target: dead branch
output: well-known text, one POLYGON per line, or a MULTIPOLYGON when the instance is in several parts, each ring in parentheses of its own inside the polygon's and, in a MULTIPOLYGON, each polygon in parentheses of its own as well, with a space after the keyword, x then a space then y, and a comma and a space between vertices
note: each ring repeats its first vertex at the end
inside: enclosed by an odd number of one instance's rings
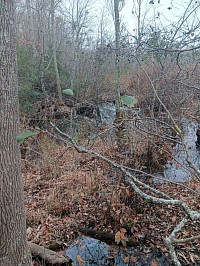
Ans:
POLYGON ((194 89, 198 91, 200 91, 200 88, 196 86, 184 83, 185 82, 180 81, 179 83, 189 88, 194 89))
MULTIPOLYGON (((200 195, 200 193, 199 192, 194 190, 195 189, 192 189, 186 185, 185 185, 181 183, 176 182, 163 177, 158 176, 151 174, 149 174, 141 170, 140 170, 133 168, 132 168, 126 166, 122 166, 126 169, 132 172, 139 173, 146 176, 153 178, 156 180, 161 180, 161 181, 177 185, 187 189, 189 191, 197 195, 200 195)), ((164 196, 165 197, 171 199, 166 194, 160 191, 159 190, 159 194, 164 196)))
MULTIPOLYGON (((50 125, 60 134, 66 138, 71 142, 76 150, 80 153, 86 153, 94 156, 104 161, 105 161, 114 167, 122 171, 128 178, 126 178, 127 181, 132 187, 135 191, 136 192, 144 198, 149 200, 155 203, 161 203, 159 204, 178 206, 190 217, 192 221, 200 220, 200 214, 198 211, 194 211, 189 208, 189 206, 182 201, 180 200, 166 199, 154 197, 147 194, 142 191, 137 185, 140 185, 152 191, 152 187, 140 181, 126 170, 122 165, 118 164, 98 153, 94 151, 86 149, 85 147, 78 146, 71 137, 59 130, 54 124, 50 122, 50 125)), ((167 199, 168 198, 170 197, 166 195, 167 199)), ((158 192, 159 195, 162 192, 158 192)))
MULTIPOLYGON (((170 112, 161 99, 158 94, 155 86, 151 78, 144 67, 141 65, 137 58, 136 59, 140 65, 141 68, 147 77, 150 83, 154 93, 157 99, 167 113, 173 125, 174 131, 176 132, 180 139, 183 146, 186 148, 186 146, 184 142, 183 132, 181 130, 178 125, 175 121, 170 112)), ((186 153, 187 153, 187 157, 186 159, 189 165, 194 172, 195 177, 197 181, 200 181, 200 171, 192 162, 189 158, 188 155, 187 149, 185 149, 186 153)))
MULTIPOLYGON (((106 232, 92 229, 80 227, 78 228, 80 232, 86 235, 102 241, 107 242, 111 242, 116 244, 115 241, 115 235, 111 233, 106 232)), ((129 237, 127 243, 126 241, 127 246, 132 247, 138 247, 138 241, 131 240, 129 237)))
POLYGON ((166 239, 166 244, 168 248, 173 261, 174 262, 176 266, 181 266, 175 251, 174 244, 175 235, 183 228, 189 219, 193 221, 197 221, 200 220, 200 212, 191 210, 189 206, 184 202, 181 200, 172 199, 168 197, 164 192, 163 196, 158 190, 153 191, 154 189, 150 186, 140 181, 133 175, 123 167, 123 165, 118 164, 98 153, 94 151, 86 149, 85 147, 78 146, 71 137, 59 130, 54 124, 50 122, 50 124, 61 136, 66 138, 66 143, 70 142, 79 153, 85 153, 100 159, 106 162, 114 167, 118 169, 125 174, 126 178, 125 180, 129 183, 136 193, 142 197, 156 204, 169 205, 180 207, 184 212, 185 213, 187 218, 184 218, 174 229, 170 235, 166 239), (141 186, 150 190, 161 196, 161 194, 164 198, 161 198, 149 195, 142 191, 142 189, 138 186, 141 186))
POLYGON ((41 259, 47 263, 51 265, 64 265, 66 266, 71 265, 70 259, 59 254, 53 251, 42 246, 40 246, 34 243, 30 242, 28 243, 31 251, 31 253, 33 257, 37 257, 41 259))
POLYGON ((183 239, 174 239, 173 242, 176 243, 186 243, 191 242, 196 240, 200 240, 200 235, 196 235, 198 236, 195 236, 183 239))
POLYGON ((188 219, 186 217, 184 218, 183 218, 181 222, 176 226, 172 232, 166 239, 166 244, 168 248, 174 263, 177 266, 181 266, 181 263, 180 263, 176 254, 175 249, 173 244, 174 244, 175 235, 182 230, 182 229, 185 225, 187 223, 188 219))

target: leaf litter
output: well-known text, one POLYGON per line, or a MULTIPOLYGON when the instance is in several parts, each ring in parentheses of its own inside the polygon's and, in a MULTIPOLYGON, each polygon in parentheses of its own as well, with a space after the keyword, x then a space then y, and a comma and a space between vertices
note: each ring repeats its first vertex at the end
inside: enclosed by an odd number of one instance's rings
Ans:
MULTIPOLYGON (((55 144, 53 141, 46 138, 41 140, 37 147, 41 156, 34 156, 30 153, 26 160, 22 160, 24 184, 25 201, 27 216, 27 226, 28 240, 55 250, 59 252, 69 246, 72 240, 76 239, 80 234, 79 227, 84 227, 111 233, 116 237, 117 243, 125 245, 129 238, 130 239, 138 242, 138 246, 144 253, 149 251, 155 247, 159 249, 167 256, 169 255, 164 243, 164 239, 173 229, 183 217, 182 211, 178 207, 157 205, 146 200, 137 195, 125 182, 123 177, 119 172, 100 160, 85 154, 78 154, 75 150, 71 149, 65 153, 58 160, 54 160, 65 150, 64 146, 55 144)), ((162 184, 153 185, 174 198, 183 200, 192 208, 200 211, 200 195, 191 193, 186 187, 179 186, 175 184, 162 184)), ((176 250, 179 258, 183 265, 200 265, 200 244, 198 240, 188 243, 180 243, 176 245, 176 250)), ((178 237, 181 238, 186 238, 200 234, 200 223, 196 222, 187 225, 178 237)), ((112 159, 116 159, 115 147, 109 146, 105 146, 100 142, 95 144, 95 150, 112 159)), ((186 185, 193 189, 199 188, 198 184, 191 182, 186 185)), ((156 261, 151 264, 156 266, 156 261)))

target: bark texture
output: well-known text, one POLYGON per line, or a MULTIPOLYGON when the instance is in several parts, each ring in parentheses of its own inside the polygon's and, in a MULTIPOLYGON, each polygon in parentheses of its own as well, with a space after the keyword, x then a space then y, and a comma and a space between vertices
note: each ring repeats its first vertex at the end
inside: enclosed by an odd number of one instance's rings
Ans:
POLYGON ((55 1, 53 0, 51 0, 51 30, 52 46, 53 60, 55 73, 56 81, 56 85, 58 97, 59 101, 62 102, 62 92, 60 82, 60 78, 59 74, 57 61, 56 48, 56 44, 55 27, 55 1))
POLYGON ((16 54, 15 41, 15 13, 14 0, 1 0, 0 3, 0 266, 13 266, 32 265, 31 258, 27 243, 26 234, 25 216, 23 196, 23 188, 20 164, 20 156, 19 147, 16 140, 16 135, 18 134, 19 122, 18 103, 17 80, 16 54))
POLYGON ((121 85, 120 82, 120 64, 119 60, 120 50, 120 26, 119 9, 119 0, 114 0, 114 14, 115 32, 115 73, 116 91, 116 108, 118 113, 120 110, 121 103, 120 102, 121 85))
POLYGON ((63 265, 68 266, 72 265, 72 264, 70 259, 59 254, 51 250, 38 245, 33 243, 29 242, 29 244, 33 257, 37 257, 41 259, 44 262, 49 265, 63 265))

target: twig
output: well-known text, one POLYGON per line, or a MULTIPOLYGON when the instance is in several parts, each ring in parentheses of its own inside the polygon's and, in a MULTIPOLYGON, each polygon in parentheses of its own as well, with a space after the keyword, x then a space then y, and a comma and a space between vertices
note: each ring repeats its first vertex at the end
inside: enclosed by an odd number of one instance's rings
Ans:
POLYGON ((197 240, 199 240, 200 239, 200 235, 196 235, 198 236, 195 236, 183 239, 175 239, 177 238, 173 239, 173 243, 186 243, 191 242, 197 240))
POLYGON ((126 169, 130 171, 135 171, 133 172, 139 173, 152 178, 157 179, 173 184, 180 186, 181 186, 187 189, 191 192, 195 194, 200 195, 200 193, 183 184, 181 183, 176 182, 163 177, 156 176, 151 174, 149 174, 141 170, 138 170, 134 168, 126 167, 128 166, 122 166, 126 169))
POLYGON ((196 86, 187 84, 181 81, 179 83, 189 88, 194 89, 198 91, 200 91, 200 88, 196 86))

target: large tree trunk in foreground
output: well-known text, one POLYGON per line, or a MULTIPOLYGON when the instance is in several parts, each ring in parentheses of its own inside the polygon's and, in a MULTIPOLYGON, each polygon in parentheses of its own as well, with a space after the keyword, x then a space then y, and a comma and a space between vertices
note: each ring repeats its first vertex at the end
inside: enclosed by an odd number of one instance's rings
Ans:
POLYGON ((15 23, 14 0, 1 0, 0 5, 0 266, 27 266, 32 265, 31 257, 27 243, 26 234, 25 216, 23 196, 23 188, 20 164, 20 158, 19 147, 16 140, 16 136, 18 133, 19 124, 18 105, 17 80, 16 58, 15 37, 15 23))

